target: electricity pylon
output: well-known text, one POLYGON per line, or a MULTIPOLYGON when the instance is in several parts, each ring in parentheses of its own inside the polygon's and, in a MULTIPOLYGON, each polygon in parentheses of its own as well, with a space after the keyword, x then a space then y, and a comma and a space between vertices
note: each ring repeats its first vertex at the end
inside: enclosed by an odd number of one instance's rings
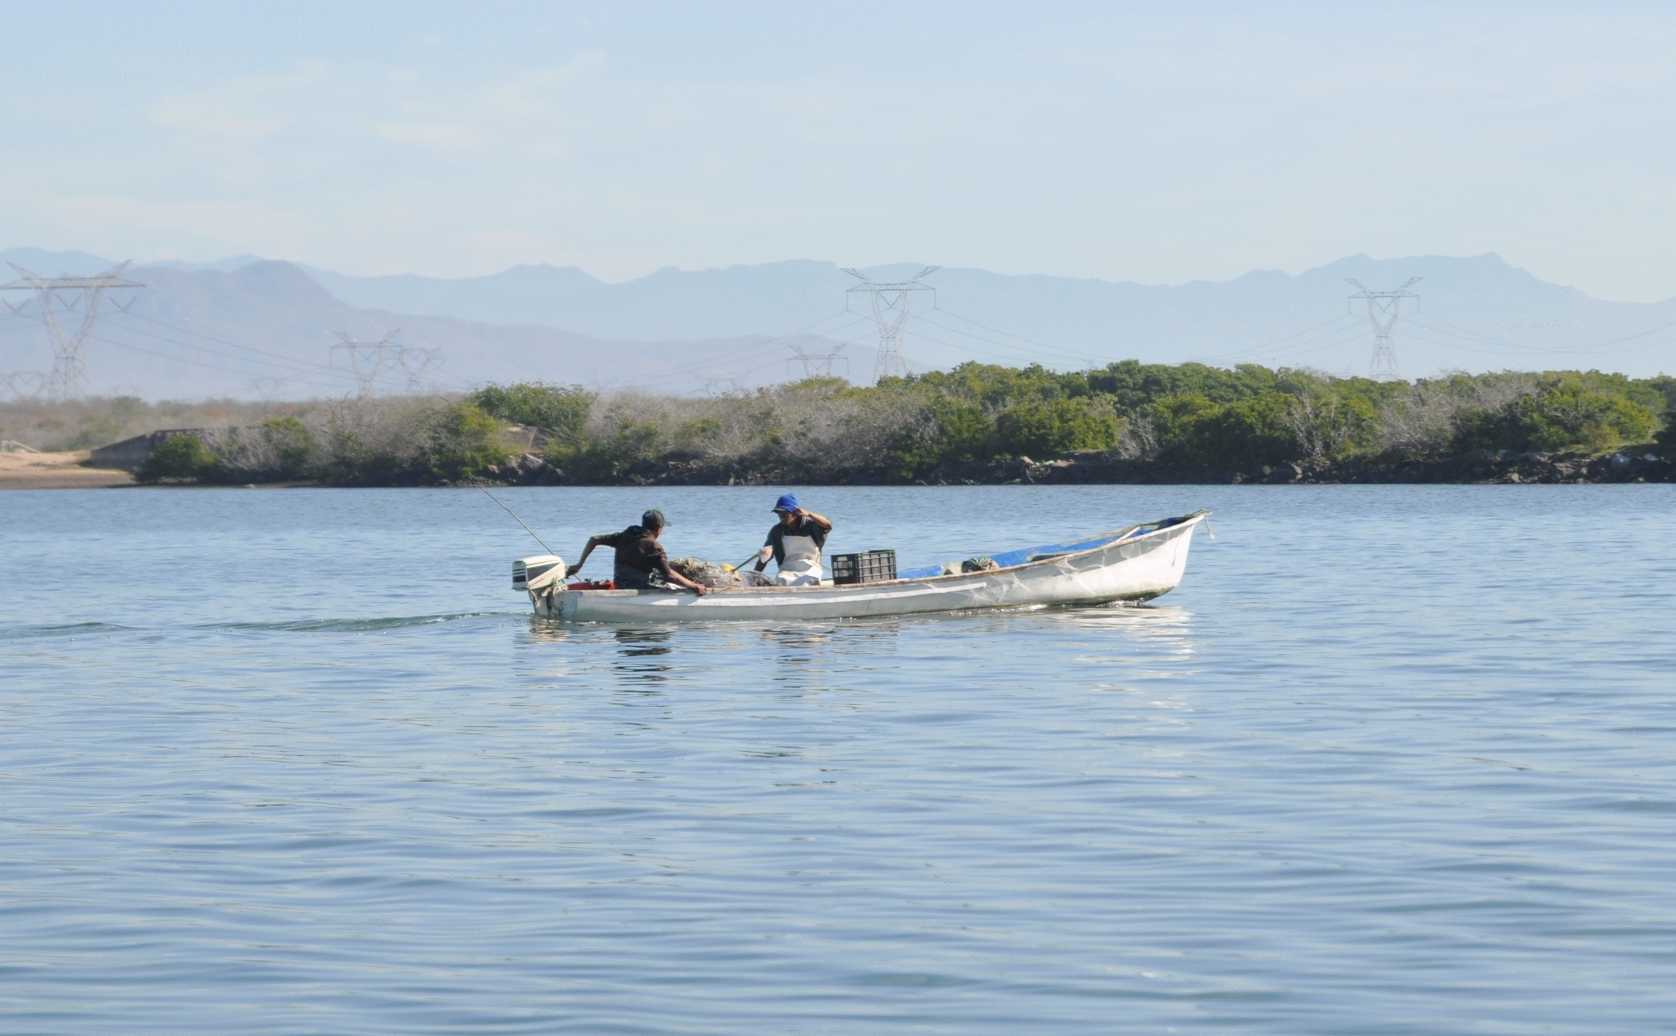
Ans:
MULTIPOLYGON (((0 286, 0 291, 29 291, 40 304, 42 317, 54 349, 53 369, 46 379, 45 394, 50 400, 59 401, 86 397, 89 385, 87 369, 81 350, 96 322, 101 303, 109 290, 140 289, 146 285, 121 276, 128 262, 124 262, 101 274, 91 277, 43 277, 13 263, 7 263, 20 275, 18 279, 0 286), (79 312, 79 322, 72 331, 67 316, 79 312)), ((29 300, 13 305, 9 299, 0 299, 13 313, 20 313, 29 300)), ((111 301, 122 311, 132 304, 136 294, 123 302, 111 301)))
POLYGON ((870 293, 872 311, 879 328, 879 343, 875 371, 875 381, 888 377, 906 377, 911 373, 902 344, 902 329, 911 315, 913 293, 923 291, 932 292, 935 307, 935 289, 918 283, 925 277, 939 268, 928 265, 909 281, 883 284, 873 282, 857 270, 847 269, 842 270, 863 282, 847 290, 847 296, 860 292, 870 293))
POLYGON ((848 356, 841 355, 846 346, 841 344, 829 352, 823 353, 810 353, 801 345, 790 345, 795 356, 787 361, 788 370, 795 363, 801 361, 804 379, 834 377, 834 364, 841 361, 844 365, 844 376, 848 377, 848 356))
POLYGON ((1376 380, 1401 377, 1394 348, 1393 331, 1400 316, 1403 299, 1419 299, 1418 295, 1405 290, 1423 278, 1414 277, 1394 291, 1372 292, 1353 278, 1346 281, 1362 290, 1348 299, 1352 301, 1359 299, 1366 300, 1368 315, 1375 334, 1374 348, 1370 363, 1370 377, 1376 380))
POLYGON ((724 397, 740 395, 744 388, 744 378, 699 377, 707 396, 715 397, 719 396, 724 397))
POLYGON ((0 386, 4 387, 5 397, 13 401, 36 400, 43 394, 49 376, 35 371, 0 372, 0 386))
POLYGON ((395 354, 396 362, 406 376, 406 393, 412 397, 421 393, 424 388, 423 374, 438 360, 440 350, 434 347, 426 348, 402 346, 397 345, 395 354))
POLYGON ((356 340, 344 332, 338 331, 333 332, 341 339, 340 344, 331 346, 332 352, 342 351, 347 353, 357 380, 360 398, 376 398, 379 378, 382 373, 398 365, 397 358, 404 347, 393 342, 394 335, 399 333, 399 329, 390 331, 379 341, 373 342, 356 340))

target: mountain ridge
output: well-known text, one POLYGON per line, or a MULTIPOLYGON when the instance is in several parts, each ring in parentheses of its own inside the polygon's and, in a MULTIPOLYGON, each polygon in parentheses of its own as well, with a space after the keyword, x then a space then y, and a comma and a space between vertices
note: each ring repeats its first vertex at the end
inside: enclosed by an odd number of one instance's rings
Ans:
MULTIPOLYGON (((199 318, 230 341, 323 362, 336 330, 374 339, 399 326, 408 345, 441 350, 451 385, 529 377, 688 392, 737 388, 783 380, 804 370, 789 344, 820 356, 841 347, 854 380, 870 381, 877 330, 861 283, 831 262, 804 259, 692 271, 666 267, 630 281, 609 284, 577 268, 525 263, 482 277, 448 279, 412 274, 357 278, 278 260, 242 256, 213 263, 140 263, 128 267, 133 276, 168 289, 150 303, 176 322, 199 318)), ((905 329, 904 346, 916 369, 945 368, 966 360, 1071 369, 1128 359, 1306 366, 1341 374, 1366 373, 1373 331, 1349 278, 1382 292, 1417 276, 1418 312, 1405 309, 1395 328, 1402 371, 1412 377, 1450 370, 1593 368, 1645 375, 1668 369, 1676 300, 1633 304, 1594 299, 1573 286, 1550 284, 1488 252, 1477 256, 1344 257, 1300 273, 1255 269, 1230 280, 1154 285, 951 267, 936 270, 905 329)), ((91 254, 11 248, 0 255, 42 273, 93 274, 116 264, 91 254)), ((208 391, 183 365, 130 363, 121 376, 156 393, 174 383, 208 391)), ((44 334, 36 335, 32 358, 19 355, 18 342, 29 337, 14 318, 0 337, 0 369, 43 369, 44 334)), ((905 262, 865 269, 876 280, 906 279, 923 267, 905 262)), ((215 391, 247 392, 241 388, 221 377, 215 391)))
MULTIPOLYGON (((486 324, 446 315, 399 314, 348 305, 299 267, 283 260, 256 260, 231 271, 213 268, 182 269, 169 265, 133 265, 126 271, 145 284, 124 310, 106 306, 82 349, 95 395, 133 394, 149 398, 313 398, 339 396, 359 391, 349 358, 332 350, 338 332, 372 342, 397 329, 396 342, 415 349, 434 350, 439 363, 425 370, 416 390, 460 389, 488 381, 542 380, 605 387, 634 385, 679 391, 742 388, 725 375, 706 379, 711 360, 760 351, 768 336, 704 337, 683 340, 623 341, 535 325, 486 324)), ((52 365, 52 350, 38 316, 38 302, 32 301, 22 314, 0 312, 0 372, 46 372, 52 365)), ((405 371, 392 366, 378 384, 384 393, 408 390, 405 371)), ((72 276, 102 271, 117 264, 83 254, 83 268, 62 271, 72 276)), ((770 348, 784 372, 779 345, 770 348)))

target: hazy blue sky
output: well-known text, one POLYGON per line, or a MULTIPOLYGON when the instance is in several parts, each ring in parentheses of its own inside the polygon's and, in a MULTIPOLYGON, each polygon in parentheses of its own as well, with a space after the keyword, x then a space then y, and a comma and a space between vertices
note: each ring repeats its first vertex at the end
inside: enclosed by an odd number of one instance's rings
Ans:
POLYGON ((1347 254, 1498 253, 1538 275, 1610 299, 1655 300, 1676 294, 1676 5, 1290 5, 944 4, 116 4, 0 2, 0 246, 31 245, 124 257, 210 259, 248 251, 355 273, 481 274, 523 261, 574 264, 612 280, 671 264, 691 268, 807 257, 862 264, 912 260, 1006 271, 1162 282, 1231 277, 1255 267, 1297 271, 1347 254))

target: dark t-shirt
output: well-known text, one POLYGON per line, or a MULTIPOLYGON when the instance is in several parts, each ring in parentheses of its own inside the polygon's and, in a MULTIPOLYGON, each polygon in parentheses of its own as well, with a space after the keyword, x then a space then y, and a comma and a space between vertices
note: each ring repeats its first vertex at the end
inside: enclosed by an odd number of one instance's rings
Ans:
POLYGON ((663 570, 667 562, 666 550, 644 527, 636 525, 629 527, 621 532, 598 537, 600 544, 615 548, 614 581, 644 583, 646 575, 663 570))
POLYGON ((768 535, 765 545, 772 547, 776 563, 783 563, 785 555, 783 540, 786 535, 810 537, 818 548, 823 548, 828 531, 810 517, 803 517, 795 520, 790 527, 783 522, 777 522, 768 535))

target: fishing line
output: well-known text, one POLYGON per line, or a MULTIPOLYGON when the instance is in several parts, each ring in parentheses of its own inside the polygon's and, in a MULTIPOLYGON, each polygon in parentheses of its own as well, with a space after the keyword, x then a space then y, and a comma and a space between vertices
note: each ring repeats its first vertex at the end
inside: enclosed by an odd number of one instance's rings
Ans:
POLYGON ((555 554, 514 511, 497 498, 486 488, 479 486, 481 490, 516 520, 550 555, 555 554))

